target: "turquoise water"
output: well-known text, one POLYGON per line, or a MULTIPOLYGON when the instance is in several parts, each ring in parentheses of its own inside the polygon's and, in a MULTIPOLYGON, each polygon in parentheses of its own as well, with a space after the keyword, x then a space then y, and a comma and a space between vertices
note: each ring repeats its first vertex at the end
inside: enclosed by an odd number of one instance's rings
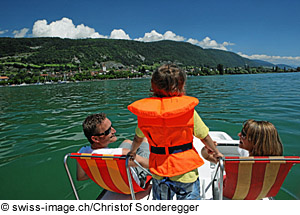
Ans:
MULTIPOLYGON (((127 110, 127 105, 138 99, 149 96, 150 79, 136 79, 132 80, 113 80, 55 85, 12 87, 0 87, 0 199, 74 199, 63 164, 63 156, 69 152, 76 152, 79 148, 87 143, 81 129, 81 124, 87 115, 92 113, 103 112, 107 113, 117 131, 118 141, 113 147, 117 147, 120 142, 128 138, 132 140, 136 123, 136 117, 127 110)), ((266 74, 198 77, 189 77, 186 89, 188 95, 196 97, 201 101, 196 108, 203 120, 211 130, 225 131, 235 139, 238 139, 237 135, 244 120, 251 118, 258 120, 269 120, 277 127, 284 145, 284 155, 300 155, 300 96, 300 73, 287 73, 285 74, 266 74)), ((300 199, 300 187, 298 181, 300 174, 300 165, 293 167, 283 185, 283 189, 277 194, 277 199, 300 199)), ((94 200, 101 190, 91 181, 76 182, 81 198, 94 200)), ((75 162, 70 160, 71 171, 75 172, 75 162)))

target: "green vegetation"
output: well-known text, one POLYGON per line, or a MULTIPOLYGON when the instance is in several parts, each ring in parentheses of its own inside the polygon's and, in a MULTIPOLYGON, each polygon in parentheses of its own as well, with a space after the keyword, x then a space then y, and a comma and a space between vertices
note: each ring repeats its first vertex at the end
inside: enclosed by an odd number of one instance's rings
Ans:
POLYGON ((77 81, 99 79, 126 78, 140 77, 149 74, 158 67, 161 63, 171 62, 177 64, 186 70, 188 75, 203 75, 248 74, 266 72, 276 72, 299 71, 299 69, 280 69, 274 65, 267 67, 263 67, 261 63, 244 58, 234 53, 220 50, 206 49, 185 42, 165 41, 154 42, 148 43, 126 40, 94 39, 82 39, 78 40, 54 38, 0 38, 0 75, 1 76, 0 84, 13 84, 47 82, 51 81, 56 82, 60 80, 77 81))
POLYGON ((71 39, 49 38, 0 38, 0 57, 1 61, 12 62, 21 62, 25 64, 45 65, 46 64, 69 64, 73 66, 79 66, 84 70, 97 67, 101 62, 114 61, 120 63, 125 66, 139 66, 143 64, 150 65, 167 61, 175 62, 183 66, 206 66, 215 67, 219 64, 223 64, 226 67, 244 66, 246 64, 250 66, 259 66, 256 62, 243 58, 235 53, 218 50, 206 49, 185 42, 165 41, 154 42, 148 43, 126 40, 98 39, 83 39, 75 40, 71 39))

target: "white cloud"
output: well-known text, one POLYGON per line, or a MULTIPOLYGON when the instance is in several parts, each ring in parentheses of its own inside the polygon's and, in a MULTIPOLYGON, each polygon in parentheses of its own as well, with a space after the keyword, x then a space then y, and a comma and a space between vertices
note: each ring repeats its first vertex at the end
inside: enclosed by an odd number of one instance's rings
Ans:
POLYGON ((163 34, 161 34, 157 32, 154 30, 153 30, 149 33, 145 33, 144 37, 133 39, 137 41, 150 42, 164 40, 183 41, 185 41, 191 43, 191 44, 201 46, 202 48, 206 48, 219 49, 227 51, 226 45, 227 46, 231 46, 235 44, 233 43, 228 42, 224 42, 221 44, 217 43, 216 41, 211 39, 208 37, 204 38, 202 41, 198 41, 197 39, 190 38, 187 40, 182 36, 177 35, 171 31, 167 31, 163 34))
POLYGON ((227 42, 223 42, 223 45, 226 46, 232 46, 236 44, 228 42, 227 42))
POLYGON ((139 38, 133 39, 137 41, 150 42, 156 41, 163 40, 163 35, 159 33, 158 33, 154 30, 153 30, 149 33, 145 33, 144 37, 143 38, 139 38))
POLYGON ((109 38, 112 39, 120 39, 131 40, 131 39, 128 34, 126 34, 124 30, 120 29, 116 30, 118 29, 114 29, 111 33, 109 38))
POLYGON ((243 57, 254 60, 255 59, 260 60, 267 61, 274 64, 281 64, 296 65, 300 65, 300 56, 293 57, 291 56, 271 56, 262 54, 262 55, 257 54, 253 55, 247 55, 240 52, 236 53, 243 57))
POLYGON ((190 38, 191 39, 189 39, 186 41, 194 45, 196 45, 200 42, 198 40, 190 38))
MULTIPOLYGON (((111 32, 110 36, 105 36, 101 35, 92 28, 89 27, 82 24, 75 26, 72 20, 68 18, 63 18, 60 20, 54 21, 48 24, 46 20, 39 20, 34 23, 32 31, 34 37, 55 37, 76 39, 83 38, 99 38, 122 39, 131 40, 130 35, 126 34, 124 30, 120 29, 115 29, 111 32)), ((186 41, 199 46, 203 48, 208 48, 219 49, 227 51, 226 45, 227 47, 235 44, 228 42, 224 42, 220 44, 208 37, 205 38, 201 41, 196 40, 191 38, 187 40, 183 36, 177 35, 171 31, 167 31, 163 34, 159 33, 155 30, 150 31, 152 32, 145 33, 144 37, 133 39, 137 41, 150 42, 164 40, 182 41, 186 41)))
POLYGON ((205 38, 201 41, 195 40, 197 39, 193 39, 191 38, 186 41, 188 42, 195 45, 202 46, 200 47, 205 48, 218 49, 227 51, 227 50, 226 46, 230 46, 234 45, 234 43, 226 42, 222 42, 224 43, 220 44, 208 37, 205 38))
POLYGON ((0 35, 3 34, 7 33, 9 31, 7 30, 2 30, 4 31, 0 31, 0 35))
POLYGON ((167 31, 163 36, 165 40, 169 40, 180 41, 184 41, 185 39, 184 37, 177 35, 171 31, 167 31))
POLYGON ((82 24, 75 26, 70 18, 62 18, 61 20, 55 21, 48 24, 46 20, 39 20, 34 23, 32 31, 34 37, 52 37, 69 38, 73 39, 88 38, 108 38, 105 36, 101 35, 92 28, 89 27, 82 24))
POLYGON ((137 41, 150 42, 164 40, 182 41, 186 40, 185 39, 184 37, 177 35, 171 31, 167 31, 163 34, 161 34, 157 32, 154 30, 153 30, 149 33, 145 33, 144 37, 140 38, 133 39, 137 41))
MULTIPOLYGON (((95 31, 95 29, 82 24, 75 26, 72 20, 68 18, 63 18, 60 20, 54 21, 48 24, 46 20, 37 20, 34 24, 32 30, 32 35, 35 37, 55 37, 76 39, 85 38, 100 38, 121 39, 132 40, 129 35, 124 30, 120 29, 115 29, 111 32, 110 36, 106 36, 102 35, 95 31)), ((136 41, 150 42, 164 40, 185 41, 203 48, 219 49, 221 50, 228 51, 227 47, 235 45, 234 43, 228 42, 219 43, 215 40, 211 39, 210 37, 206 37, 200 41, 196 39, 191 38, 187 39, 182 36, 178 35, 171 31, 167 31, 163 34, 159 33, 155 30, 150 31, 152 32, 145 33, 144 37, 132 39, 136 41)), ((300 65, 300 57, 282 56, 254 55, 249 56, 241 53, 237 53, 241 56, 251 59, 257 59, 267 61, 276 64, 283 63, 291 65, 300 65)), ((30 29, 24 28, 18 32, 17 30, 13 31, 14 37, 24 37, 30 29)), ((8 30, 0 31, 0 35, 8 32, 8 30)))
POLYGON ((27 33, 29 30, 28 28, 24 28, 19 31, 17 30, 13 31, 14 37, 17 38, 21 38, 25 37, 27 33))

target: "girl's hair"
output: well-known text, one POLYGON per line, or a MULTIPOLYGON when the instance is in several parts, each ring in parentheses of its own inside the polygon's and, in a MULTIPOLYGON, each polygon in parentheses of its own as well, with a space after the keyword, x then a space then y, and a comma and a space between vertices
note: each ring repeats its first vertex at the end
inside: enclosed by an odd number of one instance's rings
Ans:
POLYGON ((151 81, 151 91, 153 92, 153 96, 160 97, 164 97, 181 96, 185 94, 184 86, 186 81, 186 75, 184 71, 183 71, 175 65, 171 64, 165 64, 167 65, 163 65, 153 72, 152 78, 151 81))
POLYGON ((245 121, 244 124, 243 129, 246 134, 246 137, 251 144, 253 144, 252 152, 251 150, 249 153, 250 156, 279 156, 283 155, 283 147, 278 133, 274 125, 271 123, 267 121, 256 121, 252 119, 245 121))

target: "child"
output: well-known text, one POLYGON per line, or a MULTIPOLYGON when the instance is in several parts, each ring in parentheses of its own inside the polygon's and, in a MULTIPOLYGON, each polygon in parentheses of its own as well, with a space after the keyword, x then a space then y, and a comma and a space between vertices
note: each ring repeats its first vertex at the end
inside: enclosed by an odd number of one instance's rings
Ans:
MULTIPOLYGON (((267 121, 258 121, 251 119, 244 122, 243 127, 241 131, 238 135, 240 137, 240 141, 239 148, 243 149, 249 152, 249 156, 283 156, 283 147, 278 133, 274 125, 267 121)), ((204 158, 210 162, 217 163, 217 161, 211 154, 210 156, 209 152, 207 148, 203 147, 201 153, 204 158)))
POLYGON ((153 176, 153 199, 162 200, 172 199, 175 194, 178 200, 191 199, 200 199, 200 187, 197 168, 203 165, 203 161, 193 146, 193 136, 198 137, 206 146, 211 152, 214 157, 218 158, 223 156, 218 150, 208 133, 209 130, 194 109, 199 102, 197 98, 186 96, 184 88, 186 80, 186 73, 174 65, 163 65, 153 73, 151 81, 151 90, 153 93, 153 97, 140 100, 135 102, 128 106, 128 109, 138 117, 138 125, 136 128, 136 133, 133 141, 131 150, 128 154, 134 159, 136 152, 140 145, 143 138, 147 137, 150 147, 149 168, 153 176))
MULTIPOLYGON (((282 156, 283 152, 283 147, 279 136, 277 131, 275 127, 272 123, 265 121, 256 121, 251 119, 244 122, 243 127, 241 131, 238 135, 240 137, 239 152, 248 152, 247 155, 241 155, 241 157, 248 156, 282 156)), ((223 199, 243 199, 247 196, 239 195, 235 196, 235 186, 232 185, 232 181, 228 179, 225 174, 223 180, 223 199)), ((201 152, 203 157, 208 161, 216 163, 217 162, 215 158, 209 154, 207 149, 203 148, 201 152)), ((239 194, 246 194, 250 192, 249 187, 243 182, 243 186, 239 186, 239 194)), ((256 183, 255 186, 259 186, 263 184, 256 183)), ((246 175, 245 178, 249 178, 246 175)), ((243 179, 240 180, 243 181, 243 179)))

